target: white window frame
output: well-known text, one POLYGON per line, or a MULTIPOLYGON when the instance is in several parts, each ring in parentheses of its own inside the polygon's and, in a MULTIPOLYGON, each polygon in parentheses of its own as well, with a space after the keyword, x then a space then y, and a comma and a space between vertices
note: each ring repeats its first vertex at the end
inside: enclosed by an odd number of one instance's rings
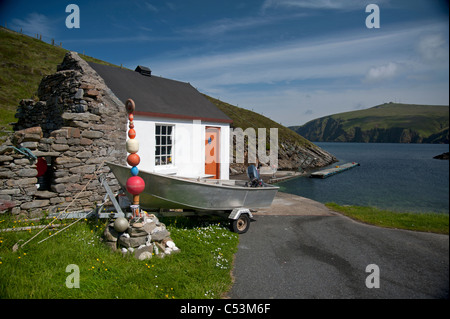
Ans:
POLYGON ((174 167, 174 136, 175 126, 174 124, 160 123, 155 123, 155 150, 154 163, 155 167, 174 167), (162 163, 162 160, 165 156, 170 158, 170 163, 162 163), (171 135, 167 134, 167 129, 169 126, 171 129, 171 135), (169 146, 170 148, 170 154, 167 153, 169 146), (170 144, 168 141, 167 137, 170 137, 170 144), (159 148, 159 155, 158 152, 158 147, 159 148), (158 126, 159 128, 159 134, 158 131, 158 126), (159 145, 158 142, 158 137, 159 139, 159 145), (163 143, 164 139, 166 141, 163 143))

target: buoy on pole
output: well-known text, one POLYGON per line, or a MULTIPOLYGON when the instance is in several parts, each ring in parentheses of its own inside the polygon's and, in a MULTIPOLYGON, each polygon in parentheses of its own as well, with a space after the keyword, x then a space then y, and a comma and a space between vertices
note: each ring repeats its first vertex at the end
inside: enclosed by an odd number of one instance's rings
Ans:
POLYGON ((126 188, 129 193, 133 195, 133 199, 131 207, 133 217, 140 217, 139 194, 143 191, 145 187, 145 183, 143 179, 139 175, 138 177, 139 170, 137 166, 140 162, 140 158, 137 153, 139 149, 139 143, 136 137, 136 132, 134 129, 134 116, 135 104, 132 99, 128 99, 125 104, 126 109, 128 114, 129 125, 128 136, 129 138, 126 143, 126 149, 129 154, 127 157, 127 163, 131 166, 131 177, 129 177, 126 183, 126 188))

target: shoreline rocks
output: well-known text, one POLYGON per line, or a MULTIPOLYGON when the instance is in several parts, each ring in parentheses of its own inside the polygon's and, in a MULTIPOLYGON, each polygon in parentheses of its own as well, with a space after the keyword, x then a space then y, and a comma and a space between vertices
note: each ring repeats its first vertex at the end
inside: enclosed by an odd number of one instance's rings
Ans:
POLYGON ((445 153, 432 157, 435 159, 445 160, 449 160, 450 156, 450 153, 449 152, 445 152, 445 153))

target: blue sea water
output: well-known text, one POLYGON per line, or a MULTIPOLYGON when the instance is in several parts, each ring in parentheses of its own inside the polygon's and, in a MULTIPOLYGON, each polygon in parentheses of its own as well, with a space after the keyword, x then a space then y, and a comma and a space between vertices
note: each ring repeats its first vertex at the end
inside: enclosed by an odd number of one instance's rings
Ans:
POLYGON ((361 165, 325 179, 301 177, 278 183, 281 191, 298 195, 324 203, 329 202, 334 202, 341 205, 349 205, 370 206, 402 212, 424 212, 449 213, 449 161, 433 159, 433 157, 449 151, 449 144, 402 144, 380 143, 339 143, 317 142, 316 145, 334 155, 340 161, 330 166, 353 162, 357 162, 361 165))

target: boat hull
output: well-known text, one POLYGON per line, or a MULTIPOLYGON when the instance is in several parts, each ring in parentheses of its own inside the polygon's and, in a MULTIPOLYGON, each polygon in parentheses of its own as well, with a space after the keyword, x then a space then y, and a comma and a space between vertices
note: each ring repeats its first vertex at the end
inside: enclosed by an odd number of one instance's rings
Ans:
MULTIPOLYGON (((264 187, 247 187, 239 184, 239 181, 228 181, 204 179, 188 179, 179 177, 140 171, 139 176, 145 180, 145 189, 139 196, 139 202, 141 207, 148 210, 157 209, 180 209, 200 211, 228 211, 242 207, 254 209, 270 207, 279 187, 268 185, 264 187)), ((107 164, 123 189, 126 190, 126 181, 131 175, 129 167, 108 162, 107 164)), ((132 195, 126 192, 128 197, 132 200, 132 195)))

